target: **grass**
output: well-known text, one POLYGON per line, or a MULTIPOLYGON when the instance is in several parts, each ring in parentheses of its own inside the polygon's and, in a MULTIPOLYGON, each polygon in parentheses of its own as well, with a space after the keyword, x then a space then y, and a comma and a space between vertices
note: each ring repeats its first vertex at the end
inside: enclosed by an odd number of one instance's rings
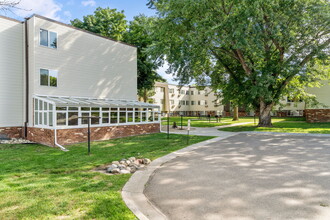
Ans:
MULTIPOLYGON (((223 117, 220 122, 217 122, 215 118, 213 116, 209 122, 209 120, 204 118, 200 119, 197 117, 183 117, 183 121, 182 122, 183 126, 187 126, 189 118, 191 121, 191 127, 212 127, 240 123, 249 122, 253 123, 255 118, 251 117, 243 117, 239 118, 239 121, 232 121, 232 117, 223 117)), ((300 117, 295 118, 285 117, 287 118, 279 117, 274 117, 271 119, 275 122, 286 121, 304 121, 305 119, 300 117)), ((172 126, 174 121, 175 123, 176 121, 177 126, 181 126, 181 117, 170 117, 170 125, 172 126)), ((167 118, 165 117, 166 118, 162 118, 162 125, 167 125, 167 118)), ((258 119, 256 117, 256 123, 258 123, 258 119)))
POLYGON ((38 145, 12 145, 0 144, 0 219, 126 219, 137 219, 126 206, 122 200, 120 191, 131 175, 107 175, 89 170, 113 161, 134 156, 139 158, 146 157, 152 160, 182 148, 188 145, 210 139, 210 137, 191 136, 187 145, 186 136, 180 135, 171 135, 169 141, 164 134, 152 134, 118 139, 101 142, 93 142, 91 147, 92 155, 88 157, 86 144, 77 144, 68 146, 69 152, 63 152, 57 149, 38 145))
POLYGON ((224 131, 238 132, 245 131, 253 131, 270 132, 274 132, 295 133, 315 133, 326 134, 330 134, 330 123, 309 123, 300 121, 296 121, 294 122, 274 122, 272 127, 267 128, 263 127, 259 127, 248 125, 244 125, 219 129, 219 130, 224 131))

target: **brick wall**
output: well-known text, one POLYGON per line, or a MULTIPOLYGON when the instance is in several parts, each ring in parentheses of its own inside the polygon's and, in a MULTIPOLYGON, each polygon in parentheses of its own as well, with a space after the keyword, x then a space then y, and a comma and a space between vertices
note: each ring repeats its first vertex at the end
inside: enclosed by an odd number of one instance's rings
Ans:
MULTIPOLYGON (((160 132, 160 123, 156 123, 152 124, 128 125, 119 126, 103 127, 91 127, 91 141, 106 140, 123 137, 145 134, 156 133, 160 132)), ((57 129, 57 141, 60 145, 64 145, 76 143, 87 142, 87 128, 75 128, 71 129, 57 129)), ((28 140, 29 140, 49 146, 54 146, 54 130, 49 129, 35 128, 28 128, 28 140)))
POLYGON ((23 128, 21 127, 0 127, 0 134, 6 137, 11 138, 22 138, 23 134, 22 131, 23 133, 23 128))
POLYGON ((323 122, 330 122, 330 109, 306 109, 305 112, 306 117, 306 121, 310 123, 323 122))
POLYGON ((31 141, 49 146, 55 146, 54 141, 54 130, 49 129, 39 128, 29 127, 28 130, 27 135, 27 139, 31 141))

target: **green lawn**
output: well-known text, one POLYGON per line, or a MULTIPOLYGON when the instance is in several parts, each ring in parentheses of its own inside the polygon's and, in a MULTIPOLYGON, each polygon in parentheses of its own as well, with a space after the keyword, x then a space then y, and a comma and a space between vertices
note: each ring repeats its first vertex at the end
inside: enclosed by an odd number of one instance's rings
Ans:
POLYGON ((236 132, 247 131, 254 131, 271 132, 275 132, 296 133, 313 133, 330 134, 330 123, 313 123, 301 122, 297 121, 295 122, 275 122, 273 123, 273 127, 268 128, 252 126, 250 125, 244 125, 238 126, 219 129, 219 130, 226 131, 236 132))
MULTIPOLYGON (((255 118, 251 117, 243 117, 239 118, 239 121, 232 121, 232 117, 226 117, 222 118, 220 122, 217 122, 213 116, 210 121, 208 119, 202 118, 204 119, 200 119, 197 117, 183 117, 182 123, 183 121, 183 126, 187 126, 188 119, 192 120, 191 121, 191 126, 194 127, 212 127, 226 125, 238 123, 250 122, 253 123, 255 118)), ((303 121, 306 119, 302 118, 295 118, 285 117, 287 118, 279 117, 274 117, 272 118, 273 122, 286 121, 303 121)), ((170 123, 171 127, 175 121, 177 124, 177 126, 181 126, 181 117, 170 117, 170 123)), ((167 125, 167 118, 163 116, 162 121, 162 125, 167 125)), ((258 118, 256 118, 256 123, 258 123, 258 118)))
POLYGON ((178 135, 171 135, 168 141, 166 134, 153 134, 140 136, 124 138, 101 142, 92 142, 92 155, 88 157, 86 144, 79 144, 68 146, 69 152, 64 152, 57 149, 38 145, 12 145, 0 144, 0 219, 126 219, 136 219, 135 217, 122 201, 120 191, 131 175, 108 175, 89 171, 95 167, 109 163, 113 161, 134 156, 139 158, 146 157, 152 160, 189 145, 212 138, 210 137, 191 136, 187 145, 186 136, 178 135))

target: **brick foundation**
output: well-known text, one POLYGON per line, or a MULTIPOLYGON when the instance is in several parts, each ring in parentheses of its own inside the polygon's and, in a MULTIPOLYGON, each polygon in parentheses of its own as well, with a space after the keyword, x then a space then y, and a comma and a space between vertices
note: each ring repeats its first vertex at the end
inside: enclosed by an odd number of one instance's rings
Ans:
MULTIPOLYGON (((155 123, 151 124, 127 125, 120 126, 98 127, 91 127, 91 141, 107 140, 111 139, 124 137, 145 134, 156 133, 160 132, 160 123, 155 123)), ((87 128, 75 128, 71 129, 57 129, 57 142, 61 145, 65 145, 84 142, 87 142, 87 128)), ((55 146, 54 141, 54 130, 49 129, 35 128, 28 128, 28 140, 29 140, 49 146, 55 146)))
POLYGON ((55 146, 54 141, 54 130, 49 129, 39 128, 29 127, 28 130, 27 135, 27 139, 34 142, 49 146, 55 146))
POLYGON ((306 117, 306 121, 310 123, 325 122, 330 122, 330 109, 306 109, 305 112, 306 117))
POLYGON ((23 134, 22 131, 23 133, 23 128, 21 127, 0 127, 0 134, 8 138, 22 138, 23 134))

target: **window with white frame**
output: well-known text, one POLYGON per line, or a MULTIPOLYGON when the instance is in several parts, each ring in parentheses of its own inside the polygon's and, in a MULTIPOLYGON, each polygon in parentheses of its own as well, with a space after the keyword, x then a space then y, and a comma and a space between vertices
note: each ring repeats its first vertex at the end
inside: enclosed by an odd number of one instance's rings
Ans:
POLYGON ((40 85, 43 86, 57 87, 58 72, 57 70, 41 69, 40 70, 40 85))
POLYGON ((173 105, 174 105, 174 100, 170 100, 170 104, 173 105))
POLYGON ((108 126, 121 124, 144 123, 150 123, 159 121, 159 108, 152 107, 148 108, 126 107, 128 108, 118 107, 83 107, 72 105, 74 106, 60 106, 64 104, 60 103, 57 107, 57 104, 51 103, 53 100, 44 101, 43 99, 34 98, 34 117, 33 121, 35 127, 53 127, 54 125, 60 128, 84 127, 88 124, 88 120, 90 120, 92 126, 108 126), (89 117, 92 116, 92 119, 84 118, 82 117, 89 117))
POLYGON ((180 90, 180 94, 184 95, 185 94, 185 90, 180 90))
POLYGON ((45 46, 47 47, 56 49, 57 47, 57 34, 56 32, 52 32, 44 29, 40 29, 40 44, 41 46, 45 46))
POLYGON ((174 93, 174 89, 172 88, 173 89, 169 89, 169 93, 173 94, 174 93))

